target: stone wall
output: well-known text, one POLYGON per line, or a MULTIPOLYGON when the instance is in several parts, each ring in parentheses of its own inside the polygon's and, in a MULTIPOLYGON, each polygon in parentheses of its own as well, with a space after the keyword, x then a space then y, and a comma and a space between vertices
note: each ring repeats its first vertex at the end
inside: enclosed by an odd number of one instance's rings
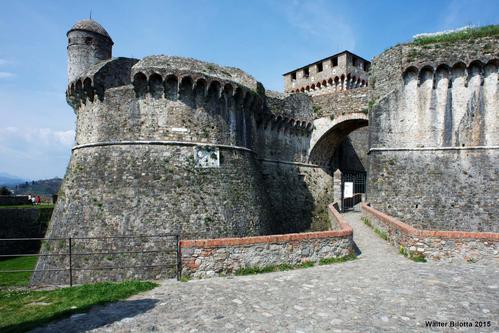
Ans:
POLYGON ((373 206, 407 222, 414 227, 437 230, 498 231, 497 220, 499 213, 496 200, 498 189, 496 163, 499 144, 498 127, 498 61, 499 47, 496 40, 491 37, 472 40, 424 45, 405 44, 389 49, 374 59, 371 71, 369 126, 369 145, 368 198, 373 206))
POLYGON ((496 167, 499 154, 497 150, 466 150, 434 151, 416 150, 414 151, 395 151, 371 152, 370 157, 368 187, 368 199, 374 207, 406 222, 416 228, 439 230, 484 231, 499 232, 497 221, 499 214, 499 208, 497 204, 497 194, 499 190, 496 167))
POLYGON ((297 265, 306 262, 316 262, 323 258, 341 257, 353 253, 352 230, 331 204, 328 211, 333 225, 338 225, 340 230, 311 233, 291 234, 241 238, 186 240, 181 241, 182 274, 188 276, 196 278, 202 278, 235 273, 240 269, 249 268, 261 268, 283 264, 297 265))
POLYGON ((272 198, 269 202, 270 211, 273 228, 273 233, 285 233, 309 231, 317 231, 328 230, 329 226, 327 215, 327 205, 333 201, 333 177, 322 168, 312 165, 293 163, 275 162, 263 160, 262 164, 263 180, 268 198, 272 198))
POLYGON ((499 258, 499 233, 485 232, 434 231, 417 229, 403 222, 365 204, 361 204, 362 213, 364 217, 373 227, 377 228, 383 232, 388 236, 390 243, 398 247, 402 246, 404 250, 413 255, 423 256, 427 260, 433 261, 466 262, 471 263, 475 262, 496 263, 499 258))
POLYGON ((0 206, 7 205, 21 205, 32 204, 32 202, 28 200, 28 196, 20 195, 0 195, 0 206))
MULTIPOLYGON (((45 234, 50 218, 52 214, 53 208, 41 207, 34 207, 32 208, 0 208, 0 238, 43 238, 45 234)), ((37 253, 40 247, 40 241, 7 241, 0 242, 0 254, 22 254, 37 253)))
POLYGON ((334 92, 333 93, 325 94, 312 97, 314 108, 314 118, 329 117, 333 119, 339 116, 356 112, 363 112, 367 114, 368 108, 368 87, 334 92))
MULTIPOLYGON (((268 234, 271 224, 269 217, 265 193, 258 162, 251 152, 229 148, 218 147, 220 165, 217 169, 196 167, 195 154, 197 145, 130 145, 124 144, 76 149, 73 153, 47 235, 51 237, 93 237, 97 236, 178 233, 186 238, 223 237, 268 234)), ((66 283, 67 274, 34 274, 33 279, 37 283, 66 283)), ((37 269, 65 267, 64 258, 54 257, 44 257, 39 261, 37 269)), ((106 271, 82 275, 80 282, 96 281, 101 277, 112 278, 124 276, 121 271, 112 276, 106 271)), ((158 261, 152 255, 122 262, 148 265, 158 261)), ((100 267, 102 256, 89 257, 80 267, 100 267)), ((79 250, 83 252, 92 252, 99 249, 98 243, 81 243, 79 250)), ((132 278, 151 278, 156 276, 144 271, 144 275, 125 275, 132 278)), ((42 253, 53 253, 62 249, 52 248, 42 248, 42 253)))

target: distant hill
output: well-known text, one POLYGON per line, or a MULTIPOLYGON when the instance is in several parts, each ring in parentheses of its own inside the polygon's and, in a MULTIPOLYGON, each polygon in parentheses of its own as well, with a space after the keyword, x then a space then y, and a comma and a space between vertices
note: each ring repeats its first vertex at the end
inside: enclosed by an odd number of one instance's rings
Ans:
POLYGON ((8 174, 9 173, 0 172, 0 186, 7 186, 7 187, 25 182, 27 180, 19 177, 8 174))
POLYGON ((15 194, 27 194, 48 195, 57 194, 59 190, 62 183, 62 178, 54 178, 50 179, 24 182, 16 185, 7 186, 12 190, 13 190, 15 194))

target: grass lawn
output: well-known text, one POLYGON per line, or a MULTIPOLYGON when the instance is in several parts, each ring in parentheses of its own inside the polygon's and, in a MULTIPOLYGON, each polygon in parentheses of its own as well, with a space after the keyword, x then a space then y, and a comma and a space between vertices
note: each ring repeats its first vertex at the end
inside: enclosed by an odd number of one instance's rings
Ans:
POLYGON ((118 283, 101 283, 85 285, 69 288, 62 288, 48 291, 8 290, 0 291, 0 332, 23 332, 45 324, 56 319, 66 317, 72 314, 85 311, 98 304, 102 304, 128 298, 129 296, 152 289, 158 285, 152 282, 130 281, 118 283))
MULTIPOLYGON (((30 256, 26 257, 18 257, 6 260, 0 261, 0 271, 5 270, 33 270, 36 264, 37 260, 37 256, 30 256)), ((20 272, 18 273, 0 273, 0 287, 11 286, 27 286, 32 273, 30 272, 20 272)))
MULTIPOLYGON (((119 283, 102 283, 83 285, 71 288, 62 288, 54 290, 37 291, 15 288, 10 290, 5 287, 20 287, 29 285, 31 272, 22 272, 20 273, 8 273, 0 274, 0 332, 21 332, 29 330, 60 318, 66 317, 74 313, 83 312, 95 305, 111 302, 127 298, 132 295, 155 288, 157 284, 151 282, 131 281, 119 283)), ((29 270, 35 268, 37 256, 18 257, 0 262, 0 270, 29 270)))

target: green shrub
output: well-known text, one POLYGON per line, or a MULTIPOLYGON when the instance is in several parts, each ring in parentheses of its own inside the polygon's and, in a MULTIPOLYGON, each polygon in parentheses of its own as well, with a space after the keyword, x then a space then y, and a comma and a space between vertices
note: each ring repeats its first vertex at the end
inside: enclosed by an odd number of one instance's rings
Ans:
POLYGON ((427 261, 423 253, 416 252, 412 252, 408 250, 401 245, 399 247, 399 253, 403 255, 409 259, 414 261, 417 262, 427 262, 427 261))
POLYGON ((327 265, 332 264, 341 263, 352 260, 356 259, 357 257, 354 252, 350 254, 342 257, 338 257, 324 258, 320 259, 319 264, 320 265, 327 265))

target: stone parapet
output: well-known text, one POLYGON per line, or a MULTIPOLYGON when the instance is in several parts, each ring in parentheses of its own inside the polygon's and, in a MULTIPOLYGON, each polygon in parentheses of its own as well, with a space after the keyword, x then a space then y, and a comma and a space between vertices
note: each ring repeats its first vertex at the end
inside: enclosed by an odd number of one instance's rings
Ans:
POLYGON ((235 273, 240 269, 249 268, 261 268, 283 264, 297 265, 306 262, 315 262, 324 258, 341 257, 351 254, 353 250, 352 229, 332 205, 327 208, 332 225, 338 226, 338 230, 332 230, 321 232, 316 232, 236 238, 181 240, 181 258, 184 275, 198 278, 202 278, 235 273))
POLYGON ((390 243, 399 247, 408 253, 423 256, 426 260, 435 261, 462 262, 493 261, 497 262, 499 258, 498 253, 499 237, 499 233, 487 232, 472 232, 417 229, 366 204, 361 204, 363 216, 372 227, 376 228, 386 235, 390 243))

